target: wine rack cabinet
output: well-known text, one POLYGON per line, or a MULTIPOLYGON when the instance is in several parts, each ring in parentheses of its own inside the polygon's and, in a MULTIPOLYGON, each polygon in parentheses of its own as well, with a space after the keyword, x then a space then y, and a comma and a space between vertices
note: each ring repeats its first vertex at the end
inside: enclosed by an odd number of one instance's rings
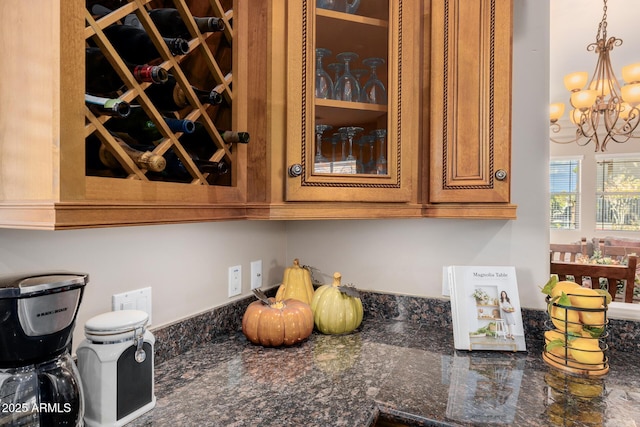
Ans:
POLYGON ((237 52, 242 49, 242 2, 237 0, 106 0, 98 2, 112 11, 104 16, 92 15, 89 9, 97 1, 71 0, 7 0, 0 3, 0 26, 4 29, 0 41, 6 55, 0 63, 0 106, 0 226, 18 228, 59 229, 234 219, 245 218, 246 176, 246 147, 242 144, 224 142, 217 129, 246 130, 246 92, 240 82, 247 70, 246 61, 237 52), (186 179, 154 175, 132 161, 109 129, 110 116, 97 114, 84 103, 85 49, 97 45, 125 85, 118 93, 119 99, 141 107, 162 136, 153 145, 152 154, 165 155, 170 152, 180 161, 187 173, 186 179), (207 161, 225 162, 231 171, 218 177, 201 172, 182 141, 183 134, 169 129, 163 117, 169 115, 156 107, 148 95, 149 83, 139 83, 104 33, 104 29, 119 22, 134 13, 159 51, 161 57, 153 63, 165 69, 183 90, 190 105, 168 116, 197 122, 209 136, 203 143, 207 161), (176 8, 190 33, 187 54, 172 56, 147 11, 156 8, 176 8), (117 172, 87 168, 87 141, 97 138, 119 165, 117 172), (192 17, 220 17, 226 25, 223 32, 200 32, 192 17), (192 88, 215 89, 224 97, 220 105, 202 104, 192 88))

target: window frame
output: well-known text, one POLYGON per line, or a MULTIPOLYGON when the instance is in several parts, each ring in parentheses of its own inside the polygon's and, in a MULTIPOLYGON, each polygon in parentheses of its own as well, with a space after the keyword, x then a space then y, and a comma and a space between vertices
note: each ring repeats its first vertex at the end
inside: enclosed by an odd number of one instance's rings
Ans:
MULTIPOLYGON (((552 156, 549 160, 549 169, 548 173, 549 185, 549 228, 552 230, 579 230, 581 226, 582 212, 582 180, 584 156, 580 155, 574 155, 570 156, 552 156), (553 192, 552 178, 553 164, 561 162, 576 162, 568 164, 572 169, 577 166, 578 170, 575 174, 575 191, 567 191, 553 192), (573 207, 572 219, 565 219, 556 226, 554 226, 554 214, 552 210, 553 198, 565 196, 569 199, 573 197, 572 201, 567 201, 565 208, 572 203, 573 207)), ((569 179, 569 185, 572 183, 569 179)))
MULTIPOLYGON (((593 207, 595 214, 595 231, 613 231, 618 232, 622 231, 631 232, 635 232, 640 231, 640 153, 608 154, 604 153, 595 155, 596 168, 595 172, 596 176, 595 190, 594 194, 595 198, 595 206, 593 207), (602 163, 612 161, 614 163, 618 160, 620 163, 632 161, 637 163, 637 173, 635 174, 638 186, 636 191, 608 191, 604 186, 605 181, 603 177, 604 171, 601 167, 602 163), (630 206, 623 207, 622 223, 617 223, 605 222, 603 219, 604 212, 603 201, 607 198, 625 195, 636 200, 632 204, 636 207, 630 206), (630 219, 635 217, 634 223, 627 223, 630 219)), ((608 218, 614 217, 613 213, 609 213, 608 218)))

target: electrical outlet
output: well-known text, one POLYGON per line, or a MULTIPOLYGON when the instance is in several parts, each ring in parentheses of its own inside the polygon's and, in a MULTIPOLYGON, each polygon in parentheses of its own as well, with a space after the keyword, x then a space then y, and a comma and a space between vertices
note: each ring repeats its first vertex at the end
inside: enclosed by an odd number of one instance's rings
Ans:
POLYGON ((251 289, 261 288, 262 284, 262 260, 251 261, 251 289))
POLYGON ((242 269, 241 265, 236 265, 238 266, 229 267, 228 274, 228 283, 229 289, 228 296, 231 297, 241 294, 241 283, 242 269))
POLYGON ((145 312, 149 315, 147 326, 149 326, 152 322, 152 298, 151 287, 148 287, 117 294, 112 295, 112 311, 125 310, 140 310, 145 312))

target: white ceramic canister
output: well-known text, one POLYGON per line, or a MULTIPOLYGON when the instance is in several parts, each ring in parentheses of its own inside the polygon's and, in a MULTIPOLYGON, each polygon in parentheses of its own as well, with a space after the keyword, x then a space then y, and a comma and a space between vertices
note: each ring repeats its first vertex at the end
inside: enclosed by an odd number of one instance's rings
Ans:
POLYGON ((85 422, 88 427, 109 426, 121 426, 131 421, 154 407, 156 402, 154 390, 154 347, 155 339, 150 331, 146 330, 148 316, 146 312, 138 310, 120 310, 102 314, 89 319, 85 325, 85 338, 77 349, 78 366, 85 394, 85 422))

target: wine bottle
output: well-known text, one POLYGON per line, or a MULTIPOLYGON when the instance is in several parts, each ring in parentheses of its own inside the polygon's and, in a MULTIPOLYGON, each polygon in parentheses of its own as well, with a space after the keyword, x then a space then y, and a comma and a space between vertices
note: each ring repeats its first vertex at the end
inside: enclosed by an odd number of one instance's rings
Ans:
POLYGON ((85 93, 85 102, 94 113, 101 115, 106 115, 123 117, 127 117, 130 113, 131 109, 129 104, 126 102, 116 98, 110 98, 100 97, 88 94, 85 93))
MULTIPOLYGON (((160 33, 164 37, 178 37, 191 39, 191 35, 188 30, 177 9, 169 8, 150 9, 149 15, 160 33)), ((216 17, 192 17, 201 33, 212 32, 219 32, 224 31, 225 27, 224 20, 216 17)))
POLYGON ((164 117, 164 120, 167 125, 171 131, 175 132, 192 133, 195 129, 195 124, 193 121, 185 119, 169 118, 164 117))
MULTIPOLYGON (((195 155, 199 158, 204 159, 210 158, 217 150, 217 145, 209 134, 204 126, 200 122, 195 122, 195 130, 189 134, 184 134, 180 137, 180 141, 183 146, 190 154, 195 155)), ((224 142, 229 143, 237 142, 242 143, 248 143, 249 139, 249 132, 239 132, 224 130, 217 130, 224 142)))
MULTIPOLYGON (((164 137, 152 119, 150 119, 141 107, 134 106, 129 117, 121 119, 112 119, 105 123, 105 127, 114 132, 126 133, 134 139, 141 143, 150 143, 161 139, 164 137)), ((166 117, 162 118, 172 132, 192 133, 195 129, 195 123, 191 120, 166 117)))
POLYGON ((248 143, 250 139, 250 135, 249 132, 241 132, 225 130, 218 130, 218 132, 225 143, 248 143))
MULTIPOLYGON (((128 25, 118 25, 114 24, 105 28, 103 31, 121 57, 126 61, 137 64, 145 64, 161 56, 146 31, 143 29, 128 25)), ((183 55, 189 52, 189 46, 187 41, 181 38, 163 38, 169 49, 172 55, 183 55)))
MULTIPOLYGON (((153 85, 146 89, 146 93, 158 109, 162 111, 177 111, 190 105, 188 101, 185 93, 172 75, 169 75, 168 83, 161 85, 153 85)), ((204 104, 221 104, 223 99, 221 94, 215 89, 207 91, 191 86, 200 102, 204 104)))
MULTIPOLYGON (((124 83, 118 74, 112 66, 100 48, 94 47, 86 47, 85 62, 85 92, 96 95, 114 95, 117 91, 125 88, 124 83)), ((156 84, 164 84, 168 79, 168 74, 166 70, 158 66, 132 64, 124 60, 126 66, 132 73, 135 79, 139 82, 148 82, 156 84)))
MULTIPOLYGON (((163 179, 171 181, 187 182, 194 179, 182 161, 172 149, 163 154, 166 162, 166 166, 159 174, 154 174, 163 179)), ((192 161, 201 173, 207 173, 215 176, 219 176, 229 172, 229 166, 225 161, 216 162, 207 160, 203 160, 192 156, 192 161)), ((149 146, 133 144, 131 147, 142 152, 152 150, 154 146, 149 146)))
MULTIPOLYGON (((194 145, 200 145, 209 143, 213 144, 211 137, 202 123, 196 122, 194 131, 189 134, 191 135, 185 135, 181 140, 188 144, 194 145)), ((248 143, 250 139, 250 135, 249 132, 242 132, 217 129, 217 131, 221 138, 226 143, 248 143)))
MULTIPOLYGON (((191 181, 193 178, 177 155, 171 151, 171 152, 166 153, 165 158, 166 158, 168 167, 162 173, 165 178, 180 181, 191 181)), ((229 166, 225 161, 217 162, 192 158, 192 160, 201 173, 212 175, 215 177, 223 175, 229 172, 229 166)))
MULTIPOLYGON (((105 169, 119 170, 123 169, 120 163, 112 153, 98 138, 94 133, 86 139, 86 163, 87 169, 92 169, 96 170, 105 169)), ((162 172, 166 166, 166 161, 164 157, 152 152, 153 147, 146 147, 144 151, 133 147, 128 144, 120 138, 112 134, 113 138, 140 169, 145 169, 152 172, 162 172)))
MULTIPOLYGON (((148 11, 149 16, 162 36, 169 38, 181 38, 190 39, 191 35, 188 30, 178 10, 174 8, 159 8, 148 11)), ((223 19, 215 17, 192 17, 201 33, 212 32, 222 32, 225 28, 225 24, 223 19)), ((144 27, 135 13, 132 13, 125 16, 122 22, 126 25, 133 26, 144 30, 144 27)), ((96 4, 91 7, 91 11, 94 16, 105 16, 113 11, 99 4, 96 4)))
POLYGON ((111 131, 120 135, 125 133, 139 143, 153 143, 162 139, 163 135, 159 131, 152 120, 142 121, 131 121, 127 119, 116 120, 115 118, 105 123, 105 127, 111 131))

